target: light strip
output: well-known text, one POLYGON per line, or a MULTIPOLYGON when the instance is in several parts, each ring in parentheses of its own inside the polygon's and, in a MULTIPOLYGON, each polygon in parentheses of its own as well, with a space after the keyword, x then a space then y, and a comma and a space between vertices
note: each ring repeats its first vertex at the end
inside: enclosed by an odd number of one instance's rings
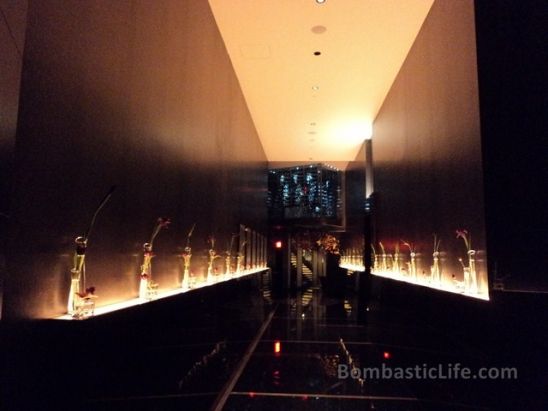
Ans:
MULTIPOLYGON (((189 292, 202 288, 241 278, 264 271, 269 270, 268 266, 256 269, 246 270, 239 274, 233 274, 228 278, 223 277, 215 282, 209 283, 203 282, 191 289, 187 289, 177 288, 158 292, 154 299, 150 300, 146 300, 138 298, 134 298, 116 303, 100 306, 95 308, 93 316, 86 318, 90 318, 109 313, 152 302, 162 299, 189 292)), ((67 314, 53 318, 59 320, 75 320, 71 315, 67 314)))
MULTIPOLYGON (((414 280, 414 279, 400 275, 390 271, 386 272, 379 272, 372 270, 371 274, 376 276, 407 283, 426 287, 438 290, 466 296, 487 301, 490 301, 488 294, 484 293, 473 293, 456 289, 451 284, 447 283, 439 285, 427 282, 414 280)), ((365 272, 365 267, 362 265, 356 265, 345 263, 339 265, 339 267, 353 271, 365 272)))
POLYGON ((348 263, 343 263, 338 266, 341 268, 347 269, 353 271, 365 272, 365 266, 361 265, 356 265, 348 263))

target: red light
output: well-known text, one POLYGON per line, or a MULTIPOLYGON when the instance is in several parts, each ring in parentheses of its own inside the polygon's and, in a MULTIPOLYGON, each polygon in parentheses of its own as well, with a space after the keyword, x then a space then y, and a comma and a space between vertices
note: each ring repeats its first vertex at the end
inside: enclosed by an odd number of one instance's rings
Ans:
POLYGON ((274 353, 279 355, 281 352, 281 342, 277 340, 277 341, 274 342, 274 353))
POLYGON ((275 248, 280 249, 282 248, 282 241, 276 241, 275 244, 275 248))
POLYGON ((252 398, 256 395, 255 394, 254 392, 249 392, 249 397, 252 398))
POLYGON ((384 352, 383 354, 383 358, 386 359, 390 359, 391 357, 391 356, 390 352, 384 352))
POLYGON ((302 398, 302 400, 308 400, 308 395, 303 395, 302 398))

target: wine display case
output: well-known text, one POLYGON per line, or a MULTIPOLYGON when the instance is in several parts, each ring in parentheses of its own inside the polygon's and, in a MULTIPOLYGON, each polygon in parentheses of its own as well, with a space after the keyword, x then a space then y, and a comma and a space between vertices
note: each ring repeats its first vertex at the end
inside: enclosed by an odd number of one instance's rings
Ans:
POLYGON ((330 166, 322 164, 310 165, 270 170, 268 181, 268 196, 269 216, 272 221, 319 220, 324 219, 339 223, 342 217, 342 203, 341 194, 342 176, 340 171, 330 166))

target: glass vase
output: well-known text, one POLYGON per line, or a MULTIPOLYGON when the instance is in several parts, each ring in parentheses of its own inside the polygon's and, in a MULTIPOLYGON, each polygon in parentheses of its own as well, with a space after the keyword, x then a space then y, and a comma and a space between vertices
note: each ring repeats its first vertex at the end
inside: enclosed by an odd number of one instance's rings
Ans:
POLYGON ((413 279, 416 281, 417 281, 417 277, 416 260, 416 254, 415 252, 411 252, 410 255, 410 263, 408 263, 409 265, 409 273, 412 279, 413 279))
POLYGON ((433 264, 431 267, 431 282, 439 284, 441 281, 441 271, 439 259, 439 252, 434 252, 433 255, 433 264))
POLYGON ((189 250, 185 250, 187 251, 183 254, 183 262, 184 266, 183 277, 181 284, 181 288, 184 290, 188 290, 190 286, 190 269, 191 255, 189 250))
POLYGON ((229 254, 225 259, 225 279, 229 279, 231 275, 231 257, 229 254))
POLYGON ((68 298, 67 311, 68 315, 74 315, 78 309, 77 305, 78 301, 78 294, 80 291, 80 272, 75 269, 71 269, 71 284, 68 298))
POLYGON ((475 257, 476 251, 474 250, 469 250, 468 253, 468 257, 469 279, 469 285, 468 290, 473 293, 477 293, 478 291, 477 278, 475 262, 475 257))
POLYGON ((241 275, 242 274, 243 264, 243 257, 242 255, 238 255, 237 258, 237 262, 236 273, 237 275, 241 275))
POLYGON ((213 265, 215 257, 215 251, 211 249, 209 251, 209 258, 207 271, 206 282, 208 284, 212 284, 214 280, 213 265))
POLYGON ((395 253, 393 259, 393 270, 394 274, 399 275, 400 275, 401 268, 400 267, 400 255, 399 253, 395 253))
POLYGON ((385 273, 388 271, 388 263, 387 254, 383 253, 381 256, 381 271, 385 273))

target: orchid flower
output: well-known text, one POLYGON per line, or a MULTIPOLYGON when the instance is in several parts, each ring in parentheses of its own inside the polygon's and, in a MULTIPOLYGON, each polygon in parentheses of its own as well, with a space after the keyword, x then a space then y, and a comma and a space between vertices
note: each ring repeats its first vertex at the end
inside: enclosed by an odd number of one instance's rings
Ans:
POLYGON ((245 246, 247 242, 245 239, 240 246, 240 249, 239 254, 242 255, 243 255, 243 251, 245 246))
POLYGON ((416 252, 414 250, 414 249, 413 245, 411 243, 403 241, 404 240, 401 240, 402 244, 407 247, 408 247, 409 251, 412 253, 416 252))
POLYGON ((439 247, 441 243, 441 239, 438 239, 437 235, 435 234, 433 234, 434 240, 434 253, 439 252, 439 247))
POLYGON ((382 255, 383 255, 387 254, 385 253, 385 249, 382 243, 383 242, 379 242, 379 245, 381 249, 382 253, 382 255))
POLYGON ((456 238, 462 238, 468 251, 472 250, 471 249, 471 236, 468 232, 467 230, 463 229, 461 230, 456 230, 456 238))
POLYGON ((229 257, 230 256, 233 248, 235 238, 236 238, 240 235, 236 234, 232 234, 230 244, 228 249, 226 253, 229 257))
POLYGON ((169 225, 171 222, 169 218, 165 218, 161 217, 157 219, 157 223, 154 230, 150 240, 149 243, 152 247, 154 240, 163 227, 167 229, 169 225))
POLYGON ((196 226, 196 223, 194 223, 189 231, 187 235, 187 242, 186 247, 190 248, 190 244, 191 238, 196 226))

